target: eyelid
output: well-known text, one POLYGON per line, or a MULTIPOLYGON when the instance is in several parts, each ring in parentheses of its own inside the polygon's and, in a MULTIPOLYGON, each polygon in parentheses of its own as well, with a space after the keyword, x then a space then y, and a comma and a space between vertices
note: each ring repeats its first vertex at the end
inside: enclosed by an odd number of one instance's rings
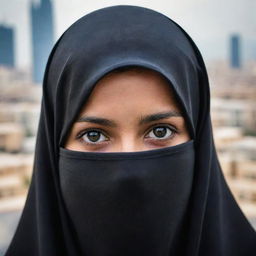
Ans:
POLYGON ((148 128, 145 134, 148 135, 154 128, 159 127, 166 127, 170 129, 176 133, 178 133, 178 129, 172 125, 164 123, 158 123, 156 124, 155 124, 151 126, 149 127, 151 128, 148 128))
POLYGON ((80 143, 81 143, 87 146, 95 149, 100 148, 108 143, 110 139, 109 138, 102 129, 96 128, 87 128, 78 133, 78 135, 76 135, 76 139, 80 141, 80 143), (99 142, 89 142, 85 140, 82 137, 87 133, 91 131, 97 131, 101 133, 107 139, 99 142))
MULTIPOLYGON (((87 133, 91 131, 97 131, 104 135, 109 141, 109 136, 106 135, 105 131, 101 130, 103 129, 95 128, 88 128, 86 129, 85 129, 80 132, 76 135, 76 139, 81 139, 82 137, 83 136, 87 133)), ((90 144, 97 144, 97 142, 95 143, 91 142, 93 143, 87 143, 90 144)))

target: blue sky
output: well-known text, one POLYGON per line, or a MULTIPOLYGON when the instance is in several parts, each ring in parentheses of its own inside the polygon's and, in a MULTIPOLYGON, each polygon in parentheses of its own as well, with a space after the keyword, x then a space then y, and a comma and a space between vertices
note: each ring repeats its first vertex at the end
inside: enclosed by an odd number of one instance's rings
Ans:
MULTIPOLYGON (((189 33, 196 43, 202 53, 205 60, 208 61, 215 59, 228 59, 229 34, 238 33, 242 36, 242 55, 243 59, 256 59, 256 0, 149 0, 151 1, 133 0, 126 1, 116 0, 52 0, 54 8, 55 21, 55 31, 56 39, 76 20, 87 13, 100 8, 113 5, 126 4, 148 7, 161 12, 177 22, 189 33)), ((16 35, 16 62, 18 67, 30 67, 31 63, 31 45, 30 30, 29 7, 31 1, 37 2, 41 0, 0 0, 0 22, 15 27, 16 35)))

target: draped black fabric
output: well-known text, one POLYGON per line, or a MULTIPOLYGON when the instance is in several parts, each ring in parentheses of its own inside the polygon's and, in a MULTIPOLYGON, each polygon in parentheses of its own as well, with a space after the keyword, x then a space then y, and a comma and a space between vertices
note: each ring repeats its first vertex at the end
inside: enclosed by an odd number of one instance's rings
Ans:
POLYGON ((201 54, 191 38, 180 26, 167 17, 150 9, 133 6, 114 6, 95 11, 83 17, 76 22, 63 34, 54 47, 48 60, 43 83, 43 94, 36 146, 33 175, 26 203, 16 232, 6 255, 11 256, 34 255, 38 256, 69 255, 105 256, 110 255, 144 255, 151 256, 170 255, 203 256, 207 255, 244 256, 256 255, 256 235, 235 201, 225 181, 217 157, 213 140, 209 107, 210 103, 209 87, 207 74, 201 54), (76 152, 62 148, 73 123, 97 81, 107 73, 117 68, 133 65, 140 66, 154 70, 162 74, 169 82, 185 114, 192 140, 177 146, 141 152, 111 153, 76 152))
POLYGON ((181 244, 187 215, 186 211, 192 187, 194 162, 194 153, 193 140, 189 142, 163 149, 138 152, 106 153, 77 152, 61 148, 59 167, 61 185, 64 201, 78 237, 79 245, 82 255, 179 255, 183 249, 181 244))

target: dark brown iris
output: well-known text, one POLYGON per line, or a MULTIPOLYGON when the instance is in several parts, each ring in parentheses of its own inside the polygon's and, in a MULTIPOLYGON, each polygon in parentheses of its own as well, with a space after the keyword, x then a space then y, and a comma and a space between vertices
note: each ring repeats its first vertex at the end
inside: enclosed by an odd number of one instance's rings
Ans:
POLYGON ((100 132, 96 131, 89 131, 87 134, 88 139, 93 142, 97 142, 100 138, 100 132))
POLYGON ((153 129, 153 132, 156 137, 161 138, 165 136, 167 132, 167 131, 166 127, 157 127, 153 129))

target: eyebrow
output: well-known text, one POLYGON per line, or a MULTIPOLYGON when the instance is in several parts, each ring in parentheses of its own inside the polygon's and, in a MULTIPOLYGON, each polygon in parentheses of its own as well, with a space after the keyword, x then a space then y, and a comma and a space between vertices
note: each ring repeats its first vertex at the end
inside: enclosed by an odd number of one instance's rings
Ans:
MULTIPOLYGON (((142 115, 139 121, 139 125, 140 125, 167 118, 174 117, 182 117, 182 115, 180 112, 176 111, 170 111, 166 112, 161 112, 143 116, 142 115)), ((107 119, 99 117, 93 116, 82 116, 75 122, 88 122, 97 124, 105 126, 113 127, 117 127, 117 123, 112 120, 107 119)))
POLYGON ((76 122, 88 122, 97 124, 105 126, 113 127, 117 127, 117 124, 112 120, 107 119, 93 116, 83 116, 79 118, 76 122))
POLYGON ((151 122, 156 121, 167 118, 174 117, 182 117, 182 114, 180 112, 176 111, 170 111, 166 112, 162 112, 148 115, 144 116, 141 117, 139 123, 140 125, 143 124, 151 122))

